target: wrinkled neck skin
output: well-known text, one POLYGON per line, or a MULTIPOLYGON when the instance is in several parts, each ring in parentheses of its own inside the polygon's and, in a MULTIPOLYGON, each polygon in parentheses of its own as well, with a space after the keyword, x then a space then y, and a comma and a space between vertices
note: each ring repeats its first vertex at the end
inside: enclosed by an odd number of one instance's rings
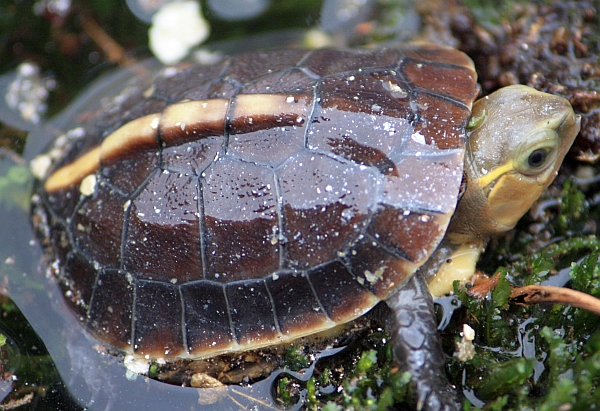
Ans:
POLYGON ((466 190, 450 223, 447 239, 454 244, 477 241, 486 241, 491 236, 503 233, 513 228, 521 217, 528 211, 546 187, 553 181, 564 158, 580 128, 580 117, 576 115, 566 99, 537 91, 525 86, 509 86, 475 102, 473 109, 473 120, 467 135, 467 150, 465 160, 466 190), (542 163, 543 155, 547 159, 542 163))

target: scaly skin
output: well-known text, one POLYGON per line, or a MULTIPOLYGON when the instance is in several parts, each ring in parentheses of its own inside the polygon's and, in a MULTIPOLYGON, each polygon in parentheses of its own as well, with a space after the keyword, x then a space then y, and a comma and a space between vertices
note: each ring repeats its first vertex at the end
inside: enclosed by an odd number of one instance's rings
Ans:
POLYGON ((461 409, 455 392, 450 387, 444 371, 445 360, 438 334, 433 307, 433 300, 425 281, 418 272, 402 287, 386 301, 392 312, 389 328, 392 338, 394 359, 403 371, 409 371, 412 376, 411 385, 411 401, 418 411, 457 411, 461 409))

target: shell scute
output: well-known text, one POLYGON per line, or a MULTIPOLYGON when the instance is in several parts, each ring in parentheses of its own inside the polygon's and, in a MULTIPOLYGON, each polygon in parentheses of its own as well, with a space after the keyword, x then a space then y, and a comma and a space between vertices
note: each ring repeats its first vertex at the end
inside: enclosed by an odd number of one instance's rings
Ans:
POLYGON ((125 211, 123 206, 127 199, 104 184, 97 184, 92 199, 84 198, 70 220, 70 231, 72 239, 78 250, 90 257, 87 257, 104 267, 115 268, 121 267, 121 240, 124 222, 125 211))
POLYGON ((101 340, 118 349, 132 351, 131 347, 133 328, 134 286, 129 275, 121 270, 113 269, 101 269, 97 274, 87 315, 87 325, 101 340))
POLYGON ((184 308, 185 332, 188 348, 191 354, 201 355, 209 351, 224 352, 230 350, 235 344, 229 314, 229 308, 223 285, 205 281, 197 281, 180 286, 184 308))
POLYGON ((136 284, 134 306, 135 315, 133 325, 134 334, 133 347, 136 353, 144 356, 148 355, 154 358, 168 356, 180 356, 187 355, 181 323, 182 314, 183 310, 179 288, 174 284, 152 281, 138 280, 136 284))
MULTIPOLYGON (((132 198, 127 213, 123 251, 120 261, 124 269, 134 274, 137 279, 145 279, 166 282, 186 282, 203 278, 203 266, 201 256, 201 247, 198 234, 200 232, 197 177, 162 172, 150 179, 143 189, 132 198), (156 258, 156 250, 164 250, 160 258, 156 258)), ((125 213, 123 200, 120 212, 125 213)), ((116 239, 114 243, 119 244, 121 239, 116 239)), ((121 228, 119 235, 123 232, 121 228)))
POLYGON ((358 282, 345 265, 338 261, 335 261, 330 263, 320 266, 308 272, 308 278, 320 303, 328 317, 335 323, 342 323, 344 318, 353 317, 355 318, 367 312, 366 307, 370 307, 378 299, 362 285, 358 282), (353 296, 348 299, 347 296, 353 296))
POLYGON ((329 319, 321 306, 305 273, 291 272, 285 275, 277 275, 266 278, 265 282, 272 298, 274 308, 280 331, 282 335, 296 335, 304 333, 306 329, 312 329, 319 330, 329 328, 334 324, 329 319))
POLYGON ((214 281, 229 282, 252 278, 256 279, 261 278, 280 268, 280 246, 276 240, 279 236, 280 216, 277 195, 275 189, 275 175, 272 169, 228 158, 221 161, 216 161, 206 173, 207 177, 202 186, 204 221, 204 240, 206 256, 206 278, 214 281))

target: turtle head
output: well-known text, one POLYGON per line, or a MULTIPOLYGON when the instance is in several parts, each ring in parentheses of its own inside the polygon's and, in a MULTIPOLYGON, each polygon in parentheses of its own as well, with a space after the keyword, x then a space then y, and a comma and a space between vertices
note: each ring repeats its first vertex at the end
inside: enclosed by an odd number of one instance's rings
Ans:
POLYGON ((564 158, 580 129, 580 117, 575 114, 569 102, 564 98, 541 92, 526 86, 518 85, 503 88, 490 95, 475 102, 471 121, 468 128, 465 167, 467 179, 467 189, 460 203, 450 228, 449 234, 454 242, 462 242, 487 237, 510 230, 535 202, 545 188, 553 181, 564 158))

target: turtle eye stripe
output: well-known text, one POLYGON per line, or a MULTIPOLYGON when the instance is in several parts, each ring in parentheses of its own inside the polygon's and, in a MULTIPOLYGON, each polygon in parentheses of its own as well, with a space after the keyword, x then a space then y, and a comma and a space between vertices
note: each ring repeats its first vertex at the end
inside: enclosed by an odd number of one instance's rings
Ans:
POLYGON ((508 162, 499 166, 493 170, 490 171, 486 174, 478 179, 480 187, 484 188, 490 184, 502 175, 511 171, 515 168, 512 160, 508 162))

